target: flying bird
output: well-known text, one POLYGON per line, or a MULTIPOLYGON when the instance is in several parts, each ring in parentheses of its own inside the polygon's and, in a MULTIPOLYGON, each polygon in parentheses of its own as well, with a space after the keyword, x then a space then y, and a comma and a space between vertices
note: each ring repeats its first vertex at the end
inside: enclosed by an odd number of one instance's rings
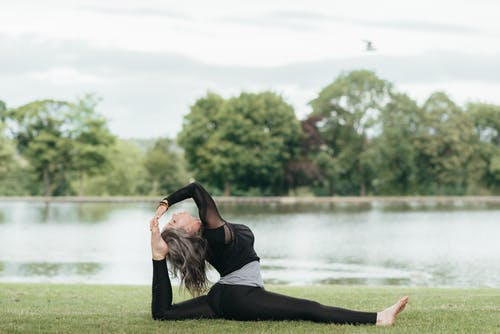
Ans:
POLYGON ((370 40, 363 40, 363 41, 365 44, 365 51, 369 52, 374 51, 376 51, 376 48, 374 46, 372 41, 370 40))

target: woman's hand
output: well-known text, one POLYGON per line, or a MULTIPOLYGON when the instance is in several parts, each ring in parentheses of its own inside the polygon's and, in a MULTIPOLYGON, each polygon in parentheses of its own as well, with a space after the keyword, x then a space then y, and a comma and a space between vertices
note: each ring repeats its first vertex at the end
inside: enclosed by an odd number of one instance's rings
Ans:
POLYGON ((155 214, 155 218, 159 219, 159 217, 160 219, 167 210, 167 207, 163 205, 159 205, 157 209, 156 210, 155 214))
POLYGON ((158 219, 155 216, 150 222, 151 240, 152 259, 156 260, 164 260, 168 253, 168 246, 161 236, 158 219))

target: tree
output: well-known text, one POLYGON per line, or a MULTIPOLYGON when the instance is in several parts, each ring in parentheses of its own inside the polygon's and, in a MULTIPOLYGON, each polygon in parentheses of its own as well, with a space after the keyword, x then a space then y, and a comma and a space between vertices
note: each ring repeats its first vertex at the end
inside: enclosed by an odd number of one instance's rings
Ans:
POLYGON ((500 106, 496 105, 481 103, 469 103, 466 107, 467 114, 471 117, 475 130, 476 134, 479 139, 478 149, 474 152, 477 156, 484 164, 481 182, 483 186, 495 192, 500 191, 500 106))
POLYGON ((143 195, 142 188, 144 186, 147 174, 142 162, 144 155, 136 145, 125 140, 118 139, 111 148, 108 153, 108 158, 110 162, 110 166, 106 169, 106 173, 102 173, 89 176, 85 181, 85 187, 86 191, 89 195, 106 196, 115 196, 120 195, 124 196, 131 195, 143 195))
POLYGON ((0 101, 0 195, 6 196, 17 195, 30 195, 30 190, 33 180, 32 174, 27 163, 20 158, 17 153, 15 144, 12 139, 7 134, 7 105, 2 101, 0 101))
POLYGON ((0 100, 0 179, 7 174, 8 171, 13 160, 14 154, 14 150, 9 144, 8 140, 5 135, 5 129, 6 125, 4 123, 3 119, 5 118, 5 114, 7 110, 6 105, 3 101, 0 100))
POLYGON ((387 102, 392 85, 388 82, 379 78, 372 72, 363 70, 342 74, 332 83, 321 90, 318 96, 309 103, 313 109, 311 116, 316 116, 318 120, 315 124, 329 149, 324 151, 331 155, 331 161, 326 161, 325 157, 320 158, 325 167, 324 174, 328 176, 329 187, 331 191, 330 196, 336 193, 345 194, 356 194, 365 195, 372 174, 370 158, 367 154, 370 136, 374 136, 378 132, 376 121, 380 112, 387 102))
POLYGON ((232 185, 239 190, 247 191, 257 187, 261 192, 283 193, 288 191, 284 176, 286 163, 297 154, 301 130, 292 107, 284 101, 282 97, 271 92, 257 93, 243 93, 226 101, 219 96, 210 93, 205 97, 197 100, 190 112, 185 118, 183 128, 179 136, 179 143, 184 149, 187 160, 197 179, 224 190, 225 195, 230 195, 232 185))
POLYGON ((7 115, 6 116, 7 107, 6 103, 4 101, 0 100, 0 122, 4 122, 7 115))
POLYGON ((460 108, 443 92, 435 92, 423 104, 419 120, 420 126, 418 131, 417 144, 418 149, 417 164, 419 172, 418 183, 428 192, 440 194, 464 194, 467 190, 467 185, 475 182, 481 177, 480 172, 483 168, 477 165, 478 160, 474 158, 474 152, 477 147, 478 138, 474 130, 474 126, 470 117, 460 108))
POLYGON ((300 137, 299 154, 293 159, 288 161, 286 165, 285 178, 287 183, 296 194, 297 194, 296 188, 300 186, 308 186, 318 182, 322 182, 324 177, 322 173, 325 169, 322 164, 317 162, 317 155, 319 150, 326 147, 324 141, 315 125, 319 118, 309 117, 300 122, 302 133, 300 137))
POLYGON ((0 121, 0 194, 5 194, 7 191, 7 187, 4 186, 9 176, 9 174, 13 169, 15 161, 14 159, 15 151, 13 146, 5 135, 5 125, 0 121))
POLYGON ((174 143, 171 139, 165 138, 160 138, 155 143, 153 147, 146 154, 143 160, 143 163, 148 175, 148 180, 151 185, 151 193, 156 195, 169 193, 187 183, 188 178, 184 169, 184 163, 182 155, 174 150, 174 143))
POLYGON ((4 134, 3 130, 4 126, 0 125, 0 196, 19 196, 37 194, 37 190, 32 186, 36 181, 30 168, 26 161, 19 157, 19 156, 16 152, 16 147, 14 142, 4 134))
POLYGON ((56 179, 56 176, 64 174, 69 166, 68 162, 69 156, 67 138, 63 133, 63 127, 65 120, 70 114, 71 107, 70 103, 64 101, 48 100, 42 100, 29 103, 18 108, 9 110, 8 115, 14 122, 13 130, 19 152, 29 161, 31 166, 36 172, 40 180, 43 180, 44 189, 43 193, 47 196, 55 193, 57 188, 61 189, 64 185, 63 178, 56 179))
POLYGON ((105 121, 98 115, 94 113, 95 104, 91 97, 87 96, 74 104, 66 101, 46 100, 35 101, 14 109, 8 110, 7 115, 12 124, 11 128, 19 151, 28 161, 36 173, 39 180, 43 180, 43 192, 45 196, 54 195, 71 193, 70 178, 71 174, 76 172, 81 175, 94 173, 106 163, 105 155, 102 151, 112 143, 113 138, 106 127, 105 121))
POLYGON ((213 186, 224 184, 224 175, 220 172, 218 167, 221 163, 222 157, 217 160, 214 159, 224 152, 218 153, 218 140, 217 131, 219 127, 219 123, 220 113, 225 103, 224 99, 218 95, 210 92, 205 97, 197 99, 194 105, 190 108, 190 112, 184 117, 182 130, 178 136, 178 142, 184 150, 186 160, 190 169, 199 180, 204 181, 213 186), (210 150, 213 155, 208 154, 210 150))
POLYGON ((74 115, 72 121, 74 124, 71 133, 69 133, 71 140, 69 149, 71 153, 72 160, 71 169, 77 173, 80 179, 79 190, 79 196, 84 195, 84 177, 91 176, 103 172, 110 167, 109 154, 109 150, 115 141, 115 137, 108 129, 106 119, 94 111, 99 101, 95 96, 88 94, 79 99, 74 107, 74 115))
POLYGON ((416 140, 420 123, 419 119, 420 115, 417 103, 405 94, 397 93, 391 93, 389 101, 381 111, 379 121, 381 125, 381 134, 374 139, 370 155, 375 167, 375 176, 373 183, 376 193, 398 195, 412 193, 416 191, 417 183, 417 168, 416 164, 417 154, 416 140))

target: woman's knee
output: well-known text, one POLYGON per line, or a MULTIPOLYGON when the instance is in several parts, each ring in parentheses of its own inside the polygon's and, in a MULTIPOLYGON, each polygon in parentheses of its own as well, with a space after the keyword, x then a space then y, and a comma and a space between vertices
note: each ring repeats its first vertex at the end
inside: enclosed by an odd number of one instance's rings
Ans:
POLYGON ((162 315, 158 313, 152 313, 152 320, 157 320, 155 321, 163 320, 162 317, 162 315))
POLYGON ((171 312, 167 311, 161 312, 152 312, 152 319, 158 321, 167 320, 171 320, 172 316, 171 312))
POLYGON ((179 312, 176 312, 175 307, 172 307, 173 305, 167 309, 159 310, 153 310, 152 313, 152 319, 157 321, 170 320, 175 320, 180 315, 176 314, 179 312))

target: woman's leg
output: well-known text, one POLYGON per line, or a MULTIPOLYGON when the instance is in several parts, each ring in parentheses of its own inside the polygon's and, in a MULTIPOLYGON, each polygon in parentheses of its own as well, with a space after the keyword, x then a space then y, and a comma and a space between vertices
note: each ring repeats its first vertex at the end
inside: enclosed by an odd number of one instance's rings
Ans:
POLYGON ((207 300, 207 296, 202 296, 176 304, 172 304, 172 288, 168 273, 167 265, 165 260, 153 261, 153 272, 152 295, 152 317, 156 320, 173 320, 198 318, 215 318, 217 317, 209 305, 207 300))
POLYGON ((316 322, 324 322, 342 324, 375 324, 377 319, 377 312, 361 312, 335 307, 323 305, 317 302, 304 299, 295 298, 267 291, 261 288, 240 286, 226 286, 222 299, 224 317, 241 320, 308 320, 316 322))

